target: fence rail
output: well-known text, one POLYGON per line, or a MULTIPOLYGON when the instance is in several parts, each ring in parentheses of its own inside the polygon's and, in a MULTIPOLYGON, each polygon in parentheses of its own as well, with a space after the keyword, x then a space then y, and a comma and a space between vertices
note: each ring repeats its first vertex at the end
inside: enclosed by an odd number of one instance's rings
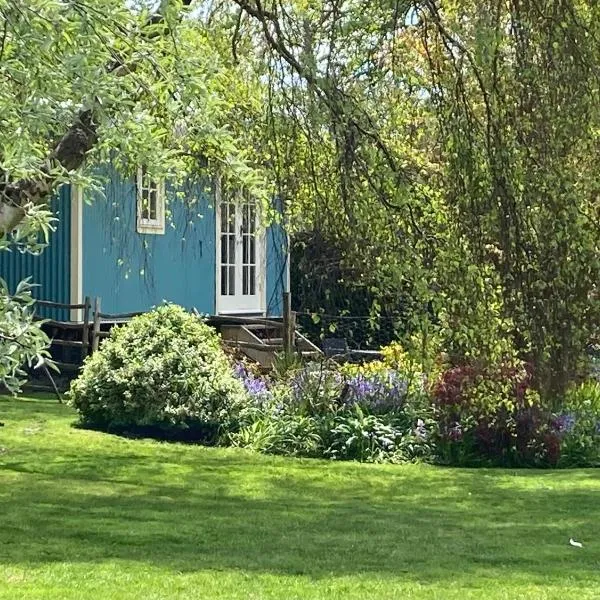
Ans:
POLYGON ((34 304, 41 306, 53 308, 60 308, 72 310, 76 310, 85 309, 88 305, 87 303, 79 304, 75 304, 56 302, 52 301, 40 300, 36 300, 34 304))
MULTIPOLYGON (((306 356, 320 354, 322 349, 325 355, 341 361, 358 361, 373 360, 381 357, 380 348, 396 338, 402 324, 402 315, 387 315, 376 317, 369 315, 336 315, 309 311, 297 312, 291 311, 289 294, 285 300, 284 317, 274 317, 223 315, 206 316, 207 323, 222 331, 233 328, 247 329, 254 337, 246 339, 224 339, 225 344, 242 350, 272 353, 294 351, 306 356)), ((55 349, 53 356, 62 372, 78 372, 85 357, 99 349, 102 340, 110 336, 110 328, 118 326, 143 313, 139 311, 119 313, 102 312, 100 298, 86 297, 83 303, 68 303, 45 300, 36 300, 36 307, 69 311, 72 316, 76 310, 80 320, 74 321, 41 318, 44 322, 42 326, 48 334, 55 349)), ((201 316, 196 309, 193 314, 201 316)))
POLYGON ((337 315, 318 312, 302 311, 296 313, 296 320, 300 331, 315 343, 321 345, 328 339, 343 339, 349 350, 355 352, 377 351, 398 338, 405 328, 405 316, 400 314, 374 316, 370 315, 337 315))

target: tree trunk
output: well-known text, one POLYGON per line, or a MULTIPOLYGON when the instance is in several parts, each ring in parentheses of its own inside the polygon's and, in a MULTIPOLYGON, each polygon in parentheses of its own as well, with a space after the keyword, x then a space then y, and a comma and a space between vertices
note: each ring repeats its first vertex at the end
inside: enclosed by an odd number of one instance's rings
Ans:
MULTIPOLYGON (((86 156, 98 141, 97 130, 97 121, 94 107, 81 110, 72 125, 51 151, 46 160, 41 164, 38 176, 28 179, 12 180, 9 173, 0 170, 0 237, 14 230, 26 215, 27 206, 32 204, 37 205, 47 202, 57 188, 60 182, 64 180, 64 175, 77 170, 83 163, 86 156)), ((162 0, 157 12, 149 18, 148 25, 155 25, 161 22, 171 0, 162 0)), ((114 71, 123 65, 119 62, 107 65, 107 70, 114 71)), ((180 0, 182 7, 189 7, 192 0, 180 0)))
POLYGON ((82 164, 86 155, 93 147, 97 141, 96 124, 93 118, 93 109, 88 109, 79 113, 75 121, 53 150, 41 169, 38 177, 13 181, 9 179, 6 183, 0 184, 0 235, 10 232, 19 224, 26 214, 26 208, 28 204, 43 204, 55 192, 59 179, 58 175, 61 170, 68 173, 78 169, 82 164))

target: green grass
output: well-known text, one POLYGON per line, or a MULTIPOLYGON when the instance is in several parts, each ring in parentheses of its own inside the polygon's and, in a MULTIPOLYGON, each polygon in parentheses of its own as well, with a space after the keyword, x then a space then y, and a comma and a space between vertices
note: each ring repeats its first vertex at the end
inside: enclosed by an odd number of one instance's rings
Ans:
POLYGON ((232 449, 216 449, 127 439, 73 428, 74 413, 52 400, 0 400, 0 495, 0 599, 229 599, 403 599, 598 598, 600 594, 600 473, 593 471, 524 471, 447 469, 424 466, 379 466, 266 457, 232 449), (569 537, 584 541, 582 550, 569 546, 569 537))

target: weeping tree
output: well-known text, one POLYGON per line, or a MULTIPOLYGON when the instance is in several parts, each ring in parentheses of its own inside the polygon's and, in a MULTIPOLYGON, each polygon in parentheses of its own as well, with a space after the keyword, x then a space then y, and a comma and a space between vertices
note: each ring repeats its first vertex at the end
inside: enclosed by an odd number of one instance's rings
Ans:
MULTIPOLYGON (((114 0, 24 0, 20 2, 0 1, 0 251, 40 252, 53 225, 49 201, 60 186, 67 183, 90 187, 98 184, 95 166, 107 161, 127 176, 141 163, 156 177, 167 177, 175 183, 192 178, 200 179, 208 169, 249 190, 260 199, 268 194, 262 171, 250 163, 251 151, 235 137, 232 123, 247 120, 259 100, 259 87, 251 85, 241 68, 228 59, 228 40, 195 17, 191 0, 164 0, 157 2, 114 0)), ((31 317, 31 287, 26 283, 10 292, 0 279, 0 381, 13 390, 18 388, 23 363, 44 359, 45 337, 31 317)))
POLYGON ((268 88, 260 139, 255 142, 276 183, 278 196, 283 200, 288 230, 301 243, 307 242, 316 253, 315 243, 332 252, 322 261, 304 260, 308 268, 306 289, 323 290, 321 300, 312 293, 313 308, 354 310, 346 304, 336 304, 334 298, 365 297, 360 307, 353 303, 355 314, 371 313, 376 323, 378 313, 392 314, 405 307, 407 295, 420 307, 410 314, 418 327, 430 295, 424 271, 433 259, 435 219, 430 207, 437 202, 431 179, 438 169, 432 148, 435 120, 423 91, 425 83, 418 31, 411 23, 409 2, 390 4, 358 2, 260 2, 237 0, 214 9, 223 22, 229 20, 234 54, 243 58, 255 51, 256 66, 268 88))
MULTIPOLYGON (((498 292, 496 296, 500 314, 511 322, 507 332, 516 348, 533 362, 539 389, 552 399, 561 396, 569 382, 585 372, 585 347, 595 339, 598 322, 597 284, 599 273, 598 187, 600 183, 599 122, 600 9, 595 2, 574 0, 510 1, 489 0, 482 3, 455 2, 442 6, 430 1, 421 6, 422 37, 432 79, 431 93, 438 119, 444 161, 446 202, 455 214, 456 234, 462 241, 465 258, 489 275, 498 292)), ((452 287, 460 294, 460 279, 452 287)))
POLYGON ((413 300, 409 321, 422 338, 436 330, 454 361, 492 363, 515 354, 533 363, 538 388, 548 399, 560 397, 569 383, 585 373, 585 348, 596 336, 598 320, 598 159, 600 7, 591 0, 433 0, 407 1, 321 0, 310 3, 278 0, 236 0, 216 7, 221 19, 229 20, 234 54, 243 55, 258 47, 257 64, 269 90, 261 147, 274 172, 292 230, 320 230, 331 240, 342 239, 343 261, 358 273, 359 283, 388 291, 410 289, 413 300))

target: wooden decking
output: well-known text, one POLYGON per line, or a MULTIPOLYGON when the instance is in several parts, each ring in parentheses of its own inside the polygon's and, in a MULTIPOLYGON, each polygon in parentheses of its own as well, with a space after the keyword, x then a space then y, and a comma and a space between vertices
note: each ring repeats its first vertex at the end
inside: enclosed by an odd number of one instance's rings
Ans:
MULTIPOLYGON (((247 319, 236 323, 222 323, 218 326, 224 343, 239 350, 264 367, 270 368, 273 364, 276 354, 284 351, 284 328, 281 321, 262 319, 247 319)), ((292 338, 292 346, 295 352, 304 357, 315 357, 321 354, 321 350, 299 332, 295 331, 292 338)))

